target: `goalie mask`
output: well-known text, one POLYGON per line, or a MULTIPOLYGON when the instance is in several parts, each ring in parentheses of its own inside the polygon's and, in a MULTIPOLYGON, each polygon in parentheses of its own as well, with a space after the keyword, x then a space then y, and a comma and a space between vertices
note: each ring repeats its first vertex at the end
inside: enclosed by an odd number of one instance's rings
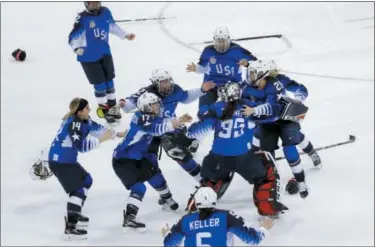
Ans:
POLYGON ((99 1, 84 1, 84 4, 87 12, 93 14, 97 15, 101 7, 101 2, 99 1))
POLYGON ((137 107, 141 112, 161 116, 163 112, 163 105, 159 97, 153 93, 145 92, 139 97, 137 103, 137 107))
POLYGON ((248 83, 252 86, 259 86, 259 82, 270 74, 270 72, 277 70, 277 66, 273 60, 257 60, 255 61, 250 61, 247 70, 247 83, 248 83))
POLYGON ((29 172, 30 172, 30 176, 31 176, 33 180, 45 180, 52 176, 53 174, 51 170, 49 169, 49 165, 47 159, 43 157, 45 152, 41 151, 40 158, 34 163, 29 172))
POLYGON ((235 101, 240 99, 241 97, 241 92, 240 88, 238 84, 234 82, 228 81, 227 83, 222 86, 218 89, 218 95, 222 101, 227 102, 235 101))
POLYGON ((161 69, 157 69, 153 71, 151 79, 150 79, 157 89, 159 93, 163 96, 167 96, 171 94, 173 91, 174 87, 174 83, 171 75, 167 70, 161 69))
POLYGON ((216 51, 220 53, 224 53, 227 52, 230 46, 231 41, 230 40, 230 35, 228 29, 225 27, 221 27, 219 28, 218 28, 214 31, 213 42, 214 47, 216 51))

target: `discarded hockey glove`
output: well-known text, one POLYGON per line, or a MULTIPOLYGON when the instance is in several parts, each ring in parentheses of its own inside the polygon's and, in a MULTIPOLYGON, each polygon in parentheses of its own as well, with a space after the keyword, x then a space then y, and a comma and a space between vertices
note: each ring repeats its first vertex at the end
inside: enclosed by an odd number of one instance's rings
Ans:
POLYGON ((295 194, 299 192, 298 183, 295 178, 291 178, 288 182, 285 188, 286 191, 290 194, 295 194))

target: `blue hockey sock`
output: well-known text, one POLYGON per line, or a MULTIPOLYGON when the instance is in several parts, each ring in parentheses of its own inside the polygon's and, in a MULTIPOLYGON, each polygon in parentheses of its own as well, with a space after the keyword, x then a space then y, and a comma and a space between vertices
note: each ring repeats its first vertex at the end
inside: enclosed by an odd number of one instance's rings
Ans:
POLYGON ((200 176, 201 167, 194 159, 190 158, 187 162, 180 163, 181 167, 193 177, 196 181, 200 182, 202 179, 201 174, 200 176))
POLYGON ((129 196, 127 201, 126 212, 127 215, 132 215, 136 216, 138 212, 139 208, 147 189, 143 182, 139 182, 135 184, 130 188, 130 190, 131 192, 129 196))
POLYGON ((297 149, 296 146, 292 145, 290 146, 284 146, 283 149, 284 154, 286 159, 288 162, 294 176, 298 182, 303 182, 305 178, 304 173, 303 166, 302 168, 300 157, 297 149))
POLYGON ((162 173, 160 172, 153 176, 148 182, 159 194, 162 198, 170 198, 171 196, 171 194, 169 188, 165 179, 162 173))
POLYGON ((102 82, 104 83, 96 84, 94 84, 95 96, 99 105, 103 105, 107 103, 107 96, 106 87, 106 83, 102 82))

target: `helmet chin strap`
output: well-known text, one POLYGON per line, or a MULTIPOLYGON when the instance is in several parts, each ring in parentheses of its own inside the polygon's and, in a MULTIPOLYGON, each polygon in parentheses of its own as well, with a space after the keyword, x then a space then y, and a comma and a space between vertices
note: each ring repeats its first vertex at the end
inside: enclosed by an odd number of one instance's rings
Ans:
POLYGON ((255 81, 254 85, 257 87, 259 87, 260 81, 269 75, 270 71, 269 70, 267 71, 259 78, 255 81))

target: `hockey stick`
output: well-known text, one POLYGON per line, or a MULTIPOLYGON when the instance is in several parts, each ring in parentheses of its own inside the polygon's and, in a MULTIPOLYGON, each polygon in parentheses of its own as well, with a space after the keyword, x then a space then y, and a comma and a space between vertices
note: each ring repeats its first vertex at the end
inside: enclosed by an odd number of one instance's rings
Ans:
POLYGON ((370 17, 366 18, 362 18, 354 19, 346 20, 343 22, 356 22, 361 21, 372 20, 375 18, 373 17, 370 17))
MULTIPOLYGON (((349 135, 349 140, 325 146, 316 148, 315 150, 317 151, 331 148, 347 144, 352 143, 356 140, 356 137, 353 135, 349 135)), ((276 160, 280 160, 285 159, 284 155, 283 157, 277 157, 276 160)), ((301 152, 300 151, 299 155, 303 155, 307 153, 301 152)))
MULTIPOLYGON (((284 36, 280 34, 278 35, 269 35, 259 36, 247 37, 235 39, 231 39, 231 41, 239 41, 254 40, 259 39, 276 38, 281 38, 284 36)), ((212 41, 205 41, 203 42, 189 43, 189 45, 196 45, 207 44, 211 44, 214 42, 212 41)))
POLYGON ((141 18, 131 19, 115 20, 115 22, 120 22, 118 23, 127 22, 135 22, 150 21, 159 20, 172 19, 176 19, 176 17, 154 17, 150 18, 141 18))

